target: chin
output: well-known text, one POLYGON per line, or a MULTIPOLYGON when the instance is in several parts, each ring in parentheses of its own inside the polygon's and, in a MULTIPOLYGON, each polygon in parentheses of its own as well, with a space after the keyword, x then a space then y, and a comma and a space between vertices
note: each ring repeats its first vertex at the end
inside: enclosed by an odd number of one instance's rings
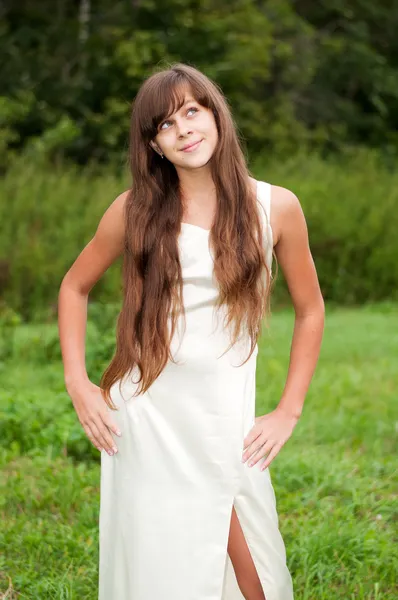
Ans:
POLYGON ((198 159, 189 163, 187 162, 182 165, 184 167, 192 169, 198 169, 202 168, 208 164, 211 158, 211 155, 210 157, 198 159))
POLYGON ((192 156, 192 161, 191 159, 190 164, 194 164, 202 166, 208 163, 211 158, 212 158, 213 154, 213 152, 205 152, 200 155, 195 156, 192 156))

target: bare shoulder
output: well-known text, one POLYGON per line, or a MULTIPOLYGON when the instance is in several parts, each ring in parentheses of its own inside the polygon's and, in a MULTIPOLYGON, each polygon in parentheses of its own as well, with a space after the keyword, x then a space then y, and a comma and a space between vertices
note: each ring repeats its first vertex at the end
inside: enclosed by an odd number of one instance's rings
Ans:
POLYGON ((271 221, 275 229, 277 240, 275 247, 275 255, 284 275, 293 303, 296 315, 303 316, 318 313, 324 310, 324 304, 313 257, 310 248, 307 224, 299 199, 293 192, 285 188, 277 186, 272 186, 271 203, 271 221))
MULTIPOLYGON (((271 198, 270 221, 273 237, 273 245, 275 246, 280 240, 284 232, 286 233, 293 227, 297 227, 302 228, 305 224, 305 220, 299 199, 291 190, 277 185, 271 185, 271 198)), ((248 178, 255 194, 257 187, 257 180, 251 177, 248 178)))
POLYGON ((288 231, 292 228, 297 227, 303 227, 305 220, 301 205, 299 200, 295 193, 288 189, 277 185, 271 185, 271 227, 273 232, 274 246, 279 242, 284 232, 288 231))
POLYGON ((117 196, 104 213, 99 223, 93 239, 97 250, 101 247, 101 251, 107 252, 110 260, 114 260, 123 253, 124 247, 125 222, 124 213, 125 206, 130 190, 126 190, 117 196))
POLYGON ((95 284, 116 259, 124 253, 124 209, 130 189, 117 196, 106 210, 103 215, 92 238, 81 252, 69 270, 64 278, 69 285, 82 292, 88 293, 95 284))
POLYGON ((105 236, 105 238, 110 236, 124 239, 124 210, 127 198, 129 194, 130 190, 126 190, 117 196, 104 213, 98 225, 97 230, 95 235, 100 237, 105 236))

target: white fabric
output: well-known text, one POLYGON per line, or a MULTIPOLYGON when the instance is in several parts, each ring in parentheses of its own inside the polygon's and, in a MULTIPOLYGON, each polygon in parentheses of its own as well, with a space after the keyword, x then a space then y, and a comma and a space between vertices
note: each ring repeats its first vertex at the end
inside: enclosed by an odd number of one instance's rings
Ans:
MULTIPOLYGON (((182 226, 179 244, 184 284, 184 304, 186 312, 186 331, 175 336, 171 346, 177 365, 170 361, 146 393, 133 398, 135 376, 123 380, 121 397, 117 383, 112 387, 111 396, 119 411, 108 410, 122 432, 122 437, 115 437, 119 452, 113 457, 102 451, 101 459, 99 600, 243 600, 227 550, 232 505, 236 511, 267 600, 293 600, 292 580, 286 564, 285 547, 279 530, 275 499, 269 468, 261 472, 259 468, 261 461, 251 468, 241 462, 243 440, 255 422, 255 378, 258 347, 245 365, 239 366, 249 353, 248 339, 242 339, 224 355, 230 340, 213 308, 218 293, 212 270, 213 256, 209 244, 209 231, 185 222, 182 226)), ((265 210, 261 214, 269 219, 271 185, 258 181, 258 199, 265 210)), ((269 265, 272 260, 272 228, 267 224, 264 237, 269 265)))

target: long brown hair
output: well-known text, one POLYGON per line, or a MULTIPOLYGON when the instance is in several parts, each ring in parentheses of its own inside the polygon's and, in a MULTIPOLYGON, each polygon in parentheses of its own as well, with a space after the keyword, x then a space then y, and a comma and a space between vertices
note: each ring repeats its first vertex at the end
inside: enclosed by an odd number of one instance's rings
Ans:
POLYGON ((136 383, 141 383, 134 395, 144 393, 161 373, 169 359, 175 362, 170 352, 170 343, 181 315, 185 318, 182 296, 183 285, 178 243, 183 215, 183 206, 177 172, 172 162, 161 158, 148 144, 156 137, 158 125, 182 106, 185 100, 184 90, 188 84, 195 99, 199 104, 213 111, 218 131, 218 142, 209 164, 217 195, 217 204, 214 223, 210 233, 210 241, 214 254, 214 274, 220 290, 216 308, 227 307, 225 327, 233 326, 231 346, 236 342, 244 329, 251 341, 250 353, 245 362, 251 357, 261 332, 263 319, 269 311, 272 280, 266 259, 263 224, 257 208, 257 199, 250 184, 249 173, 238 135, 227 101, 219 87, 196 68, 182 63, 175 63, 168 68, 154 73, 143 83, 134 101, 131 120, 129 156, 132 182, 125 205, 125 239, 123 271, 123 305, 117 322, 116 351, 100 382, 105 401, 111 409, 118 409, 111 401, 110 388, 138 366, 140 377, 136 383))

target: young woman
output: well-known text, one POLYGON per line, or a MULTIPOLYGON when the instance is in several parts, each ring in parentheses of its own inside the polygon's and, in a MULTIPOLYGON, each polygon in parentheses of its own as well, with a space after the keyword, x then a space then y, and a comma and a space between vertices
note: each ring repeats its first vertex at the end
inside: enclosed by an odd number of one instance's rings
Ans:
POLYGON ((76 260, 62 282, 59 300, 59 326, 67 389, 85 432, 101 453, 101 475, 99 600, 292 600, 293 588, 280 531, 269 465, 292 434, 302 412, 303 402, 318 359, 324 323, 324 305, 309 247, 306 223, 297 197, 288 190, 250 177, 226 100, 217 85, 192 66, 178 64, 150 76, 139 89, 132 112, 130 150, 132 187, 115 199, 102 218, 94 236, 76 260), (288 283, 296 315, 287 380, 280 401, 272 412, 255 418, 256 363, 262 323, 269 310, 273 249, 288 283), (116 351, 98 386, 90 382, 85 367, 84 342, 88 293, 104 272, 123 253, 124 304, 118 319, 116 351))

